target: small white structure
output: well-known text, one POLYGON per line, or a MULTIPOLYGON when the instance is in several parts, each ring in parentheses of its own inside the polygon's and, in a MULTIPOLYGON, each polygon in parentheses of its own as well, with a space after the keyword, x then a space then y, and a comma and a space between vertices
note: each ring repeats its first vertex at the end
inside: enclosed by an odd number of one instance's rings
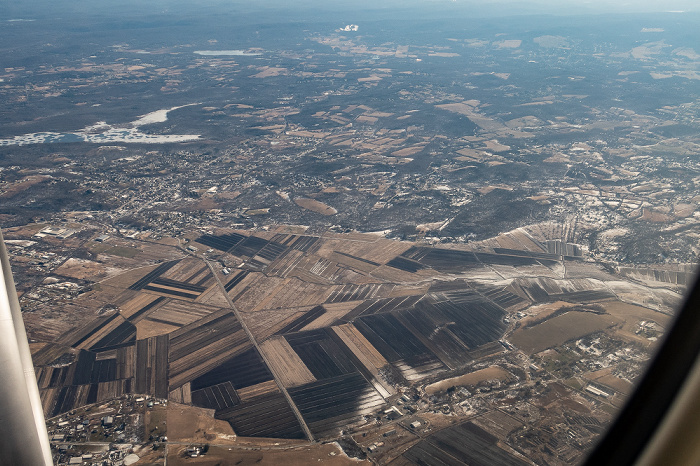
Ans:
POLYGON ((124 458, 123 463, 126 466, 128 466, 134 464, 138 462, 140 458, 138 455, 132 453, 128 455, 124 458))
POLYGON ((611 396, 611 394, 596 387, 591 385, 588 385, 585 390, 592 394, 597 396, 601 396, 605 398, 607 398, 611 396))

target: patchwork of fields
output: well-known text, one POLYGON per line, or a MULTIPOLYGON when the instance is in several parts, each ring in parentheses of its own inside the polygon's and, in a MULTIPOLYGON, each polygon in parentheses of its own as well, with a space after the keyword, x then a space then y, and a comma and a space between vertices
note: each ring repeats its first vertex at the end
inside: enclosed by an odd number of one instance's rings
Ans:
MULTIPOLYGON (((562 264, 575 263, 578 271, 586 267, 576 247, 563 248, 533 237, 471 249, 426 247, 363 234, 314 236, 287 232, 283 228, 269 232, 224 231, 191 238, 188 257, 160 261, 101 282, 101 289, 110 289, 111 308, 60 337, 56 342, 35 347, 37 374, 45 411, 49 418, 84 405, 128 394, 144 394, 212 410, 215 417, 228 422, 238 436, 298 439, 335 438, 351 426, 360 426, 394 402, 398 386, 447 377, 478 361, 507 352, 514 343, 530 353, 564 342, 546 338, 556 326, 565 341, 622 322, 606 314, 565 313, 516 331, 509 342, 504 339, 512 330, 512 316, 535 303, 555 302, 582 303, 615 300, 615 295, 602 280, 580 277, 570 280, 558 274, 562 264), (514 273, 524 267, 531 279, 514 273)), ((412 461, 448 454, 431 440, 419 443, 404 456, 412 461)), ((456 429, 475 431, 475 442, 484 436, 476 426, 463 425, 456 429)))

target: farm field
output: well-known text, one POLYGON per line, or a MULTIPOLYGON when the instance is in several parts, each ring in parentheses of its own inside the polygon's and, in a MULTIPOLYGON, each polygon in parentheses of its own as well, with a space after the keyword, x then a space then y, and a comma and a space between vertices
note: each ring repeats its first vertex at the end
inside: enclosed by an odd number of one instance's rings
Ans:
POLYGON ((496 366, 478 370, 474 372, 453 378, 449 378, 429 385, 425 387, 426 393, 433 394, 441 391, 445 391, 452 387, 465 386, 475 386, 481 382, 492 380, 498 380, 506 383, 513 380, 513 375, 501 367, 496 366))
POLYGON ((196 462, 184 457, 185 447, 170 447, 167 461, 169 465, 184 466, 194 464, 205 466, 247 466, 251 465, 274 466, 282 464, 292 466, 305 466, 309 464, 322 464, 332 466, 350 466, 372 464, 367 461, 360 461, 344 456, 341 448, 334 444, 326 444, 324 445, 300 446, 280 451, 271 449, 267 450, 259 447, 252 451, 250 449, 234 448, 223 446, 211 446, 206 455, 196 459, 196 462))
POLYGON ((520 458, 497 445, 498 438, 471 422, 445 429, 427 438, 411 448, 398 459, 389 464, 396 466, 407 464, 461 464, 465 465, 476 464, 498 464, 525 465, 530 463, 524 458, 520 458))
MULTIPOLYGON (((524 234, 503 235, 474 249, 470 246, 429 247, 360 233, 312 235, 299 228, 268 231, 220 230, 188 237, 192 254, 183 257, 163 244, 150 251, 153 262, 111 272, 91 291, 70 304, 87 317, 51 340, 33 345, 42 405, 48 417, 64 416, 79 407, 130 396, 148 396, 170 403, 163 417, 169 437, 178 442, 208 443, 211 451, 197 463, 219 463, 216 445, 263 444, 272 438, 291 448, 307 448, 304 442, 342 440, 342 452, 357 452, 357 447, 384 463, 405 464, 440 461, 453 465, 467 457, 474 461, 521 461, 512 450, 500 448, 512 429, 528 425, 531 406, 584 406, 581 397, 589 383, 609 392, 603 412, 614 412, 629 393, 633 374, 602 371, 592 363, 578 378, 564 368, 578 359, 576 351, 587 351, 591 358, 598 354, 602 334, 651 347, 654 336, 669 323, 670 315, 618 300, 602 280, 584 275, 590 269, 599 278, 600 270, 577 263, 576 278, 565 277, 557 244, 534 243, 524 234), (503 392, 503 403, 517 404, 521 391, 544 391, 543 400, 520 411, 508 407, 495 410, 481 402, 492 392, 503 392), (568 381, 555 391, 546 385, 524 388, 523 384, 543 376, 539 365, 568 381), (370 442, 358 433, 374 432, 381 421, 381 436, 370 442), (423 431, 409 427, 413 419, 427 423, 423 431), (470 434, 471 444, 457 441, 470 434), (160 260, 153 251, 165 249, 160 260)), ((285 448, 243 452, 239 460, 272 464, 285 456, 285 448)), ((78 276, 89 272, 91 264, 72 260, 60 271, 78 276)), ((331 464, 347 464, 347 457, 330 448, 318 457, 331 464)), ((174 445, 167 450, 174 464, 181 460, 174 445)), ((139 261, 141 254, 123 260, 139 261)))
POLYGON ((528 354, 534 354, 551 347, 557 346, 569 340, 573 339, 620 324, 621 319, 608 315, 602 315, 585 312, 570 311, 527 329, 518 330, 509 337, 510 341, 528 354))

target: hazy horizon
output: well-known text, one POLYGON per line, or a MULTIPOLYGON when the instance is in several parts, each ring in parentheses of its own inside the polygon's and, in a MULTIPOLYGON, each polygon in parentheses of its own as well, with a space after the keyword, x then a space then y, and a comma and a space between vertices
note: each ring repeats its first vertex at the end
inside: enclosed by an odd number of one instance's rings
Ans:
POLYGON ((316 0, 302 0, 291 4, 277 0, 268 0, 252 4, 240 1, 204 0, 193 2, 179 1, 160 1, 145 3, 132 0, 117 3, 77 1, 59 2, 40 0, 35 2, 7 4, 0 6, 0 16, 8 20, 14 19, 53 18, 61 14, 109 17, 162 14, 167 15, 190 14, 215 12, 222 14, 237 12, 253 13, 274 10, 290 11, 293 20, 295 12, 315 10, 321 13, 334 12, 360 16, 391 12, 412 12, 429 6, 430 12, 422 12, 422 16, 429 18, 447 13, 464 12, 473 17, 491 17, 539 14, 566 15, 625 14, 659 12, 698 12, 698 4, 690 0, 675 0, 663 3, 647 0, 632 2, 627 1, 611 2, 599 0, 569 0, 564 2, 545 0, 514 1, 510 0, 492 0, 485 2, 470 0, 412 0, 407 2, 394 0, 379 3, 366 0, 358 0, 351 2, 323 2, 316 0))

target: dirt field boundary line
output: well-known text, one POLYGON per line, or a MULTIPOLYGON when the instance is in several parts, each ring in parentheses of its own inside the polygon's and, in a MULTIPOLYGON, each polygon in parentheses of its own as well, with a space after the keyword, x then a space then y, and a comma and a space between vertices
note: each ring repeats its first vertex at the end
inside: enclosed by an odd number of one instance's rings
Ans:
POLYGON ((239 311, 236 307, 225 289, 224 285, 217 274, 215 269, 209 261, 205 259, 205 261, 216 281, 220 290, 224 295, 230 307, 246 333, 249 339, 254 346, 272 374, 278 387, 285 397, 307 438, 311 442, 315 441, 314 437, 302 416, 298 408, 287 390, 282 383, 279 375, 273 366, 268 360, 264 352, 262 352, 257 341, 243 319, 239 311))

